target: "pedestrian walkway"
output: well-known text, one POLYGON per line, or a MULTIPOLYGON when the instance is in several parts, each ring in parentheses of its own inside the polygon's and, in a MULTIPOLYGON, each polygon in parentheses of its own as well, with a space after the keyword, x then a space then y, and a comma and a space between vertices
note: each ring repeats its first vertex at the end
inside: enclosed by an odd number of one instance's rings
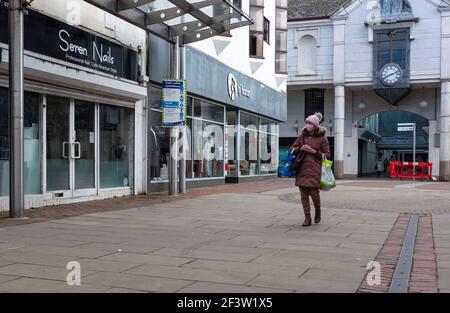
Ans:
MULTIPOLYGON (((368 262, 379 259, 384 248, 388 248, 388 239, 400 217, 400 213, 411 214, 406 207, 400 212, 401 203, 411 197, 411 192, 428 192, 425 190, 415 191, 390 188, 396 195, 397 203, 391 203, 382 211, 378 210, 380 205, 371 197, 372 203, 364 199, 370 194, 378 195, 378 201, 383 202, 389 188, 354 186, 355 181, 342 181, 336 190, 322 193, 324 206, 322 223, 307 228, 301 227, 302 215, 299 202, 294 201, 298 192, 290 180, 282 180, 212 187, 193 190, 174 199, 165 195, 142 196, 31 210, 26 213, 34 223, 0 227, 0 291, 7 292, 271 292, 360 292, 366 276, 368 262), (81 286, 70 286, 66 283, 67 263, 76 260, 81 264, 81 286), (351 194, 355 204, 360 203, 360 208, 340 206, 340 201, 351 194)), ((421 216, 429 218, 429 223, 420 228, 420 238, 435 238, 430 250, 430 241, 420 248, 427 250, 419 258, 435 260, 436 289, 446 293, 450 288, 450 239, 450 214, 428 212, 421 216)), ((426 209, 443 206, 450 200, 447 192, 438 189, 430 193, 440 197, 426 209)))

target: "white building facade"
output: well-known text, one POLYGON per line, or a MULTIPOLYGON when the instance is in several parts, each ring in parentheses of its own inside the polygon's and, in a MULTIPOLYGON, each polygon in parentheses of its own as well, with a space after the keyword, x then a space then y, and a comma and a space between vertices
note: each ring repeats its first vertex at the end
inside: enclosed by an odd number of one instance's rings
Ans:
MULTIPOLYGON (((433 174, 446 181, 450 180, 450 8, 448 1, 432 0, 360 0, 347 2, 330 16, 292 19, 288 23, 288 122, 281 127, 280 137, 291 138, 297 135, 295 124, 302 124, 305 114, 322 107, 324 112, 324 126, 329 127, 329 134, 334 151, 335 173, 338 178, 357 176, 360 156, 358 144, 362 131, 358 125, 364 118, 386 111, 408 111, 419 115, 429 120, 429 161, 433 163, 433 174)), ((373 150, 373 141, 369 140, 366 145, 366 150, 373 150)))

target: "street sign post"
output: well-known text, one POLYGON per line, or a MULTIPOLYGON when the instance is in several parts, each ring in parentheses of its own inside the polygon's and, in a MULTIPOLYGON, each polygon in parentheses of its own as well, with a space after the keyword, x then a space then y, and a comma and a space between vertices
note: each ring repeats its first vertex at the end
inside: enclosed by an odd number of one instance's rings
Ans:
POLYGON ((398 123, 398 131, 401 132, 408 132, 412 131, 413 133, 413 175, 415 175, 416 161, 416 123, 398 123))

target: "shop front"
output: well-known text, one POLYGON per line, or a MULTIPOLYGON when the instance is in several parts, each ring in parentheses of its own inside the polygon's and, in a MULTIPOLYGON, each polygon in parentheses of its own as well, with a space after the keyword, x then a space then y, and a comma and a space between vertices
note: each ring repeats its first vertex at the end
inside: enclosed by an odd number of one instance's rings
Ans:
MULTIPOLYGON (((186 151, 186 179, 188 187, 208 186, 227 183, 237 183, 248 180, 256 180, 277 177, 278 155, 279 122, 285 120, 285 108, 286 94, 272 89, 253 79, 227 66, 196 49, 189 46, 186 49, 188 99, 187 104, 186 138, 180 137, 180 142, 186 142, 188 147, 186 151)), ((154 83, 150 86, 149 99, 149 163, 148 186, 149 192, 166 191, 168 187, 168 172, 170 151, 170 129, 161 126, 162 111, 161 106, 162 86, 155 78, 169 77, 169 73, 165 73, 160 68, 158 73, 153 76, 154 83)))
MULTIPOLYGON (((145 102, 147 88, 138 84, 138 51, 122 45, 116 41, 68 24, 58 19, 30 9, 25 16, 25 42, 24 147, 24 187, 26 208, 113 197, 133 194, 136 190, 136 141, 138 114, 145 102)), ((9 205, 9 161, 11 157, 9 149, 8 86, 6 9, 2 2, 0 9, 0 48, 4 48, 0 62, 0 210, 7 210, 9 205)))

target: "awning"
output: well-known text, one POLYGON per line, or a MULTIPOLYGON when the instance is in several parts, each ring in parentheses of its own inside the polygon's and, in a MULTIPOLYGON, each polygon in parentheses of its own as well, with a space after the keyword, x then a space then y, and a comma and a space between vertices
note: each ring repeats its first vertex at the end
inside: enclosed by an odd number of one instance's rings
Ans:
POLYGON ((157 35, 172 42, 176 36, 179 36, 181 44, 190 43, 212 37, 233 29, 253 24, 253 21, 239 8, 232 3, 231 0, 85 0, 85 1, 116 15, 157 35))

